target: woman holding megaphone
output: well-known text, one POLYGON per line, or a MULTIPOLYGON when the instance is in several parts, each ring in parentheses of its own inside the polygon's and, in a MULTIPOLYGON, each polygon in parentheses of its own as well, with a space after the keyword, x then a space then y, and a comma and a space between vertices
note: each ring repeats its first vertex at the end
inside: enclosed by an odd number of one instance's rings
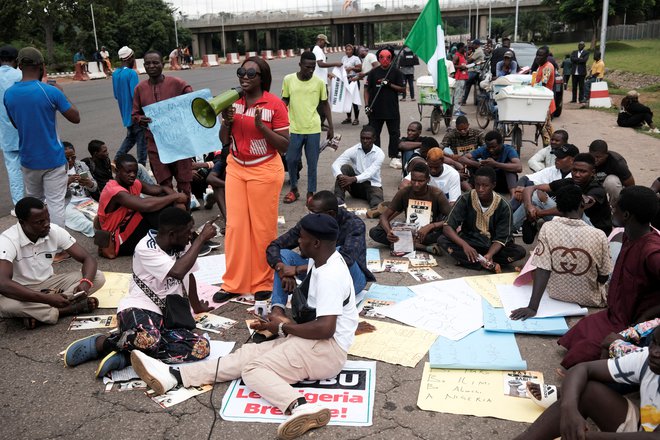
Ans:
POLYGON ((286 153, 289 142, 289 121, 287 108, 280 98, 269 92, 272 80, 270 68, 267 62, 256 56, 246 60, 237 71, 239 83, 244 93, 233 105, 222 112, 222 124, 220 132, 220 139, 224 148, 229 146, 230 152, 227 162, 226 193, 227 222, 225 243, 226 267, 221 290, 215 294, 214 301, 222 302, 239 295, 254 294, 257 300, 267 299, 272 290, 273 272, 265 259, 265 251, 270 242, 277 237, 277 221, 279 196, 284 179, 284 168, 280 156, 286 153))

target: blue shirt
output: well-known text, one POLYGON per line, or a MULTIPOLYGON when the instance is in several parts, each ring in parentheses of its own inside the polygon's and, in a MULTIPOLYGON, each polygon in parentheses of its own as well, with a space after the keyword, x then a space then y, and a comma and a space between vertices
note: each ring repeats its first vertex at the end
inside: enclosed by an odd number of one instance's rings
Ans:
POLYGON ((131 117, 134 92, 135 88, 139 82, 138 75, 134 70, 127 67, 122 67, 115 70, 112 76, 114 97, 117 100, 124 127, 130 127, 132 123, 131 117))
POLYGON ((515 158, 519 158, 519 156, 515 149, 509 145, 505 144, 502 149, 499 157, 492 157, 489 152, 486 146, 480 147, 473 151, 469 153, 474 160, 492 158, 497 162, 502 163, 506 163, 511 162, 511 160, 515 158))
POLYGON ((9 116, 18 130, 21 165, 26 168, 40 170, 55 168, 64 165, 66 161, 63 147, 57 132, 56 112, 66 113, 72 106, 64 94, 55 87, 37 80, 17 82, 5 92, 4 103, 9 116))
MULTIPOLYGON (((18 132, 11 122, 7 114, 6 108, 4 106, 0 106, 0 148, 4 151, 19 151, 19 139, 18 132)), ((22 72, 19 70, 7 65, 0 66, 0 99, 3 99, 6 91, 15 83, 22 80, 22 72)))

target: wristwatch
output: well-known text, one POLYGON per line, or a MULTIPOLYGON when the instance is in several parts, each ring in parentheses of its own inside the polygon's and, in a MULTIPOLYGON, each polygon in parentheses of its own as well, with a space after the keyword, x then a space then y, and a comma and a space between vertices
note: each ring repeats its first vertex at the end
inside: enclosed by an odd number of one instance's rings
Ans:
POLYGON ((281 337, 286 337, 286 335, 283 330, 284 322, 280 322, 278 326, 278 336, 281 337))

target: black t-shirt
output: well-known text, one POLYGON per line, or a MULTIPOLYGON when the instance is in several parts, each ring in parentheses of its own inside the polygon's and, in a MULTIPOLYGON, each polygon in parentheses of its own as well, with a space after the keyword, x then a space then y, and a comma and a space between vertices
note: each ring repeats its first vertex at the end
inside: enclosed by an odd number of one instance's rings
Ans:
MULTIPOLYGON (((612 229, 611 212, 611 208, 608 201, 605 189, 594 179, 585 187, 581 187, 583 195, 592 197, 595 201, 594 205, 584 211, 591 222, 593 226, 603 231, 608 236, 612 229)), ((552 192, 555 193, 559 189, 567 184, 575 184, 572 178, 555 180, 549 184, 552 192)))
POLYGON ((601 166, 596 168, 596 179, 601 186, 608 175, 616 175, 622 182, 628 179, 632 176, 626 161, 621 155, 609 150, 607 159, 601 166))
MULTIPOLYGON (((368 104, 372 110, 372 116, 376 119, 395 119, 399 118, 399 98, 398 93, 388 85, 381 88, 381 82, 387 73, 386 69, 379 67, 371 70, 367 77, 367 89, 369 94, 370 100, 368 104), (381 90, 374 102, 375 95, 380 88, 381 90)), ((392 67, 387 76, 388 81, 396 85, 403 87, 404 83, 404 77, 399 69, 392 67)))
POLYGON ((431 148, 439 147, 439 144, 435 138, 431 137, 419 136, 416 140, 411 140, 407 137, 402 137, 399 142, 417 142, 421 143, 421 146, 413 150, 416 153, 420 156, 426 159, 428 152, 431 148))
POLYGON ((414 195, 412 186, 408 186, 398 191, 392 200, 390 207, 393 211, 406 213, 411 199, 431 202, 431 212, 430 221, 435 222, 441 220, 444 216, 442 212, 442 204, 449 206, 445 195, 440 189, 429 185, 425 194, 420 196, 414 195))

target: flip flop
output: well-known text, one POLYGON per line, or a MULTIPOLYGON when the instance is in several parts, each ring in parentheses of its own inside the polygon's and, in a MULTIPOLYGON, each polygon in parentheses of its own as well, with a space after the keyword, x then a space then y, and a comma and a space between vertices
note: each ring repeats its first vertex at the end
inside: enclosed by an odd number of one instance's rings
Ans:
POLYGON ((85 297, 71 304, 75 307, 74 314, 89 313, 97 309, 98 309, 99 303, 98 299, 95 297, 85 297))
POLYGON ((64 363, 66 367, 73 367, 88 361, 98 358, 98 353, 96 347, 96 341, 98 337, 102 336, 101 332, 93 335, 77 340, 70 344, 66 349, 64 353, 64 363))
POLYGON ((295 202, 299 197, 299 193, 298 192, 290 191, 290 192, 286 194, 283 200, 283 203, 288 204, 295 202))
POLYGON ((537 399, 531 391, 530 388, 530 384, 533 382, 527 382, 526 386, 527 388, 527 393, 529 397, 534 403, 543 408, 546 409, 556 402, 558 399, 558 394, 557 387, 553 385, 540 384, 541 399, 537 399))
POLYGON ((32 330, 36 328, 37 324, 37 320, 35 318, 29 317, 25 317, 27 318, 23 318, 23 323, 26 330, 32 330))

